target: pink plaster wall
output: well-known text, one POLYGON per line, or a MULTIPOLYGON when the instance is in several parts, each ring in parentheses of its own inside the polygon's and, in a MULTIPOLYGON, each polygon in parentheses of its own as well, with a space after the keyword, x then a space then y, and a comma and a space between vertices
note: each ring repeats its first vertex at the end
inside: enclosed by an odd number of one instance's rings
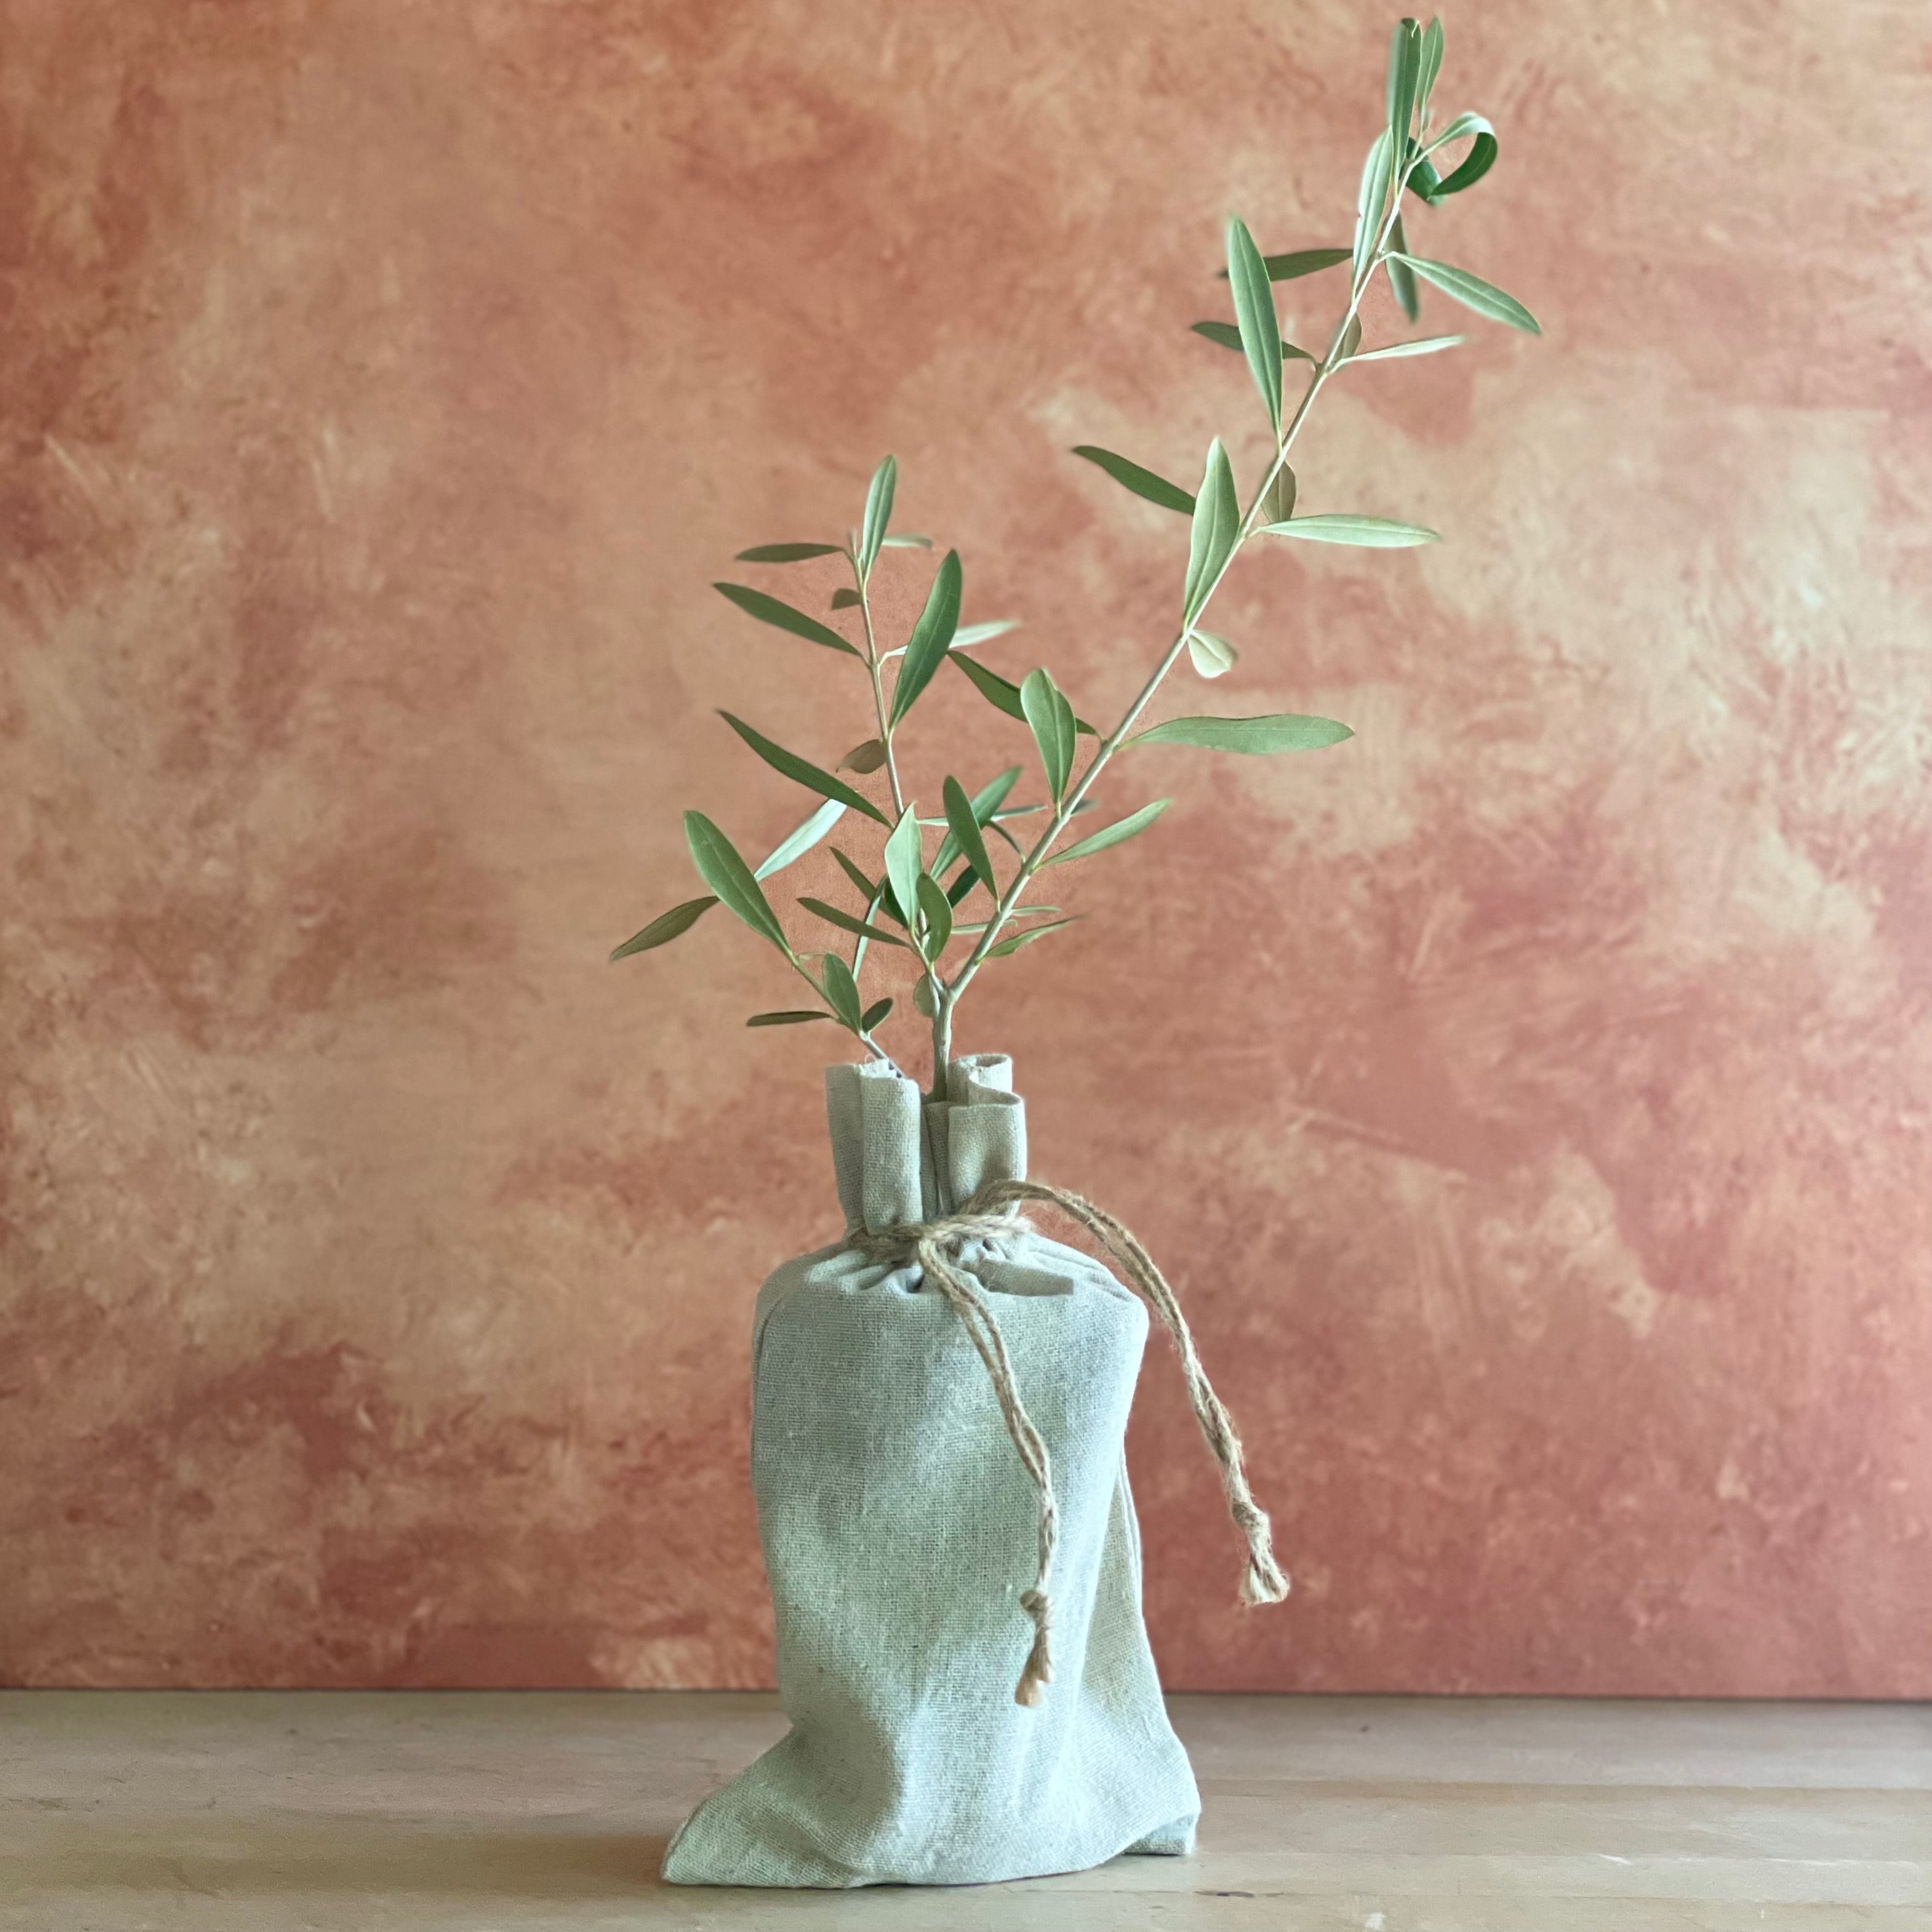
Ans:
MULTIPOLYGON (((744 1450, 752 1292, 775 1261, 836 1228, 819 1100, 821 1030, 747 1034, 744 1016, 789 1000, 782 976, 742 931, 714 915, 674 952, 614 968, 610 944, 692 889, 677 812, 695 806, 760 850, 800 814, 710 713, 724 705, 828 762, 863 732, 838 662, 737 617, 708 590, 746 543, 836 529, 885 450, 904 464, 903 518, 964 552, 969 616, 1022 616, 1001 666, 1052 660, 1084 711, 1108 716, 1160 647, 1185 530, 1064 454, 1087 440, 1181 473, 1218 430, 1250 462, 1255 400, 1237 361, 1186 326, 1216 311, 1220 221, 1238 207, 1265 247, 1345 240, 1389 20, 1374 9, 1286 1, 0 0, 0 1678, 25 1684, 754 1684, 766 1681, 769 1624, 744 1450)), ((986 982, 962 1043, 1012 1051, 1032 1106, 1037 1165, 1118 1206, 1174 1265, 1300 1586, 1278 1612, 1231 1607, 1236 1565, 1169 1364, 1150 1367, 1133 1444, 1149 1552, 1150 1616, 1172 1683, 1184 1687, 1932 1694, 1932 680, 1924 130, 1932 78, 1922 9, 1466 7, 1451 18, 1444 94, 1490 112, 1504 159, 1490 182, 1426 224, 1435 248, 1521 293, 1542 314, 1537 344, 1497 329, 1454 356, 1363 370, 1306 440, 1304 505, 1415 516, 1449 540, 1424 554, 1278 554, 1234 578, 1220 621, 1246 647, 1238 676, 1203 694, 1342 716, 1357 741, 1318 758, 1149 754, 1110 797, 1172 791, 1157 832, 1078 881, 1088 922, 986 982)), ((1019 741, 960 684, 940 685, 914 728, 916 754, 993 769, 1019 741)), ((929 564, 895 560, 893 609, 911 607, 929 564)), ((1304 329, 1328 297, 1317 282, 1283 292, 1304 329)))

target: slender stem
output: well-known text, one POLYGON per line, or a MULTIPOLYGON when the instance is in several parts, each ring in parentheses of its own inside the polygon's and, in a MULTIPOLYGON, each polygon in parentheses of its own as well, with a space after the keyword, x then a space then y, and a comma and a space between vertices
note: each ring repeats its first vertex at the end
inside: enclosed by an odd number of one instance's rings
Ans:
MULTIPOLYGON (((879 740, 883 749, 895 824, 903 816, 905 808, 884 691, 882 676, 883 658, 878 650, 869 603, 868 575, 858 566, 856 533, 849 533, 848 561, 852 564, 866 642, 866 659, 873 694, 879 740)), ((950 1012, 945 1008, 943 985, 934 965, 926 964, 924 974, 934 1006, 933 1098, 943 1098, 946 1064, 945 1040, 950 1040, 950 1012), (946 1014, 944 1023, 937 1016, 944 1011, 946 1014)), ((916 907, 902 907, 909 934, 918 946, 916 907)), ((889 1058, 865 1035, 863 1042, 882 1058, 889 1058)), ((855 948, 854 977, 860 952, 855 948)))
POLYGON ((972 952, 936 1002, 935 1042, 944 1024, 950 1042, 951 1009, 982 965, 1028 884, 1103 768, 1117 751, 1186 647, 1188 634, 1196 627, 1242 545, 1253 532, 1256 517, 1279 475, 1318 394, 1342 362, 1342 346, 1376 268, 1385 258, 1389 238, 1400 212, 1410 168, 1405 165, 1391 172, 1394 190, 1376 241, 1358 271, 1352 272, 1350 299, 1322 363, 1317 366, 1291 420, 1279 436, 1276 456, 1240 524, 1237 539, 1201 598, 1192 620, 1183 626, 1118 723, 1100 742, 1084 773, 1059 802, 1038 839, 1025 855, 972 952))
POLYGON ((852 565, 865 635, 866 663, 872 691, 876 717, 896 821, 903 814, 904 806, 886 712, 882 679, 882 661, 878 650, 869 602, 868 578, 857 564, 856 540, 848 554, 852 565))

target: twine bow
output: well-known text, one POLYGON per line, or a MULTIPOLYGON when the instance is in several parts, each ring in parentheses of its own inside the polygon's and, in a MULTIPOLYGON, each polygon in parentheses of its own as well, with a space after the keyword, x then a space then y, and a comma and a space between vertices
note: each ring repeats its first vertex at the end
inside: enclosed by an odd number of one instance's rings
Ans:
POLYGON ((1052 1572, 1058 1537, 1058 1514, 1050 1454, 1019 1395, 1003 1333, 987 1294, 956 1264, 958 1250, 967 1240, 1008 1237, 1027 1226, 1018 1212, 1023 1202, 1055 1206, 1091 1234, 1168 1331, 1178 1354, 1196 1420, 1219 1467, 1230 1516, 1246 1541, 1248 1556, 1239 1595, 1248 1606, 1280 1601, 1290 1586, 1274 1557, 1269 1519, 1254 1502, 1244 1472, 1241 1443, 1228 1413, 1210 1386, 1176 1294, 1135 1236, 1118 1220, 1077 1195, 1036 1182, 1002 1179, 987 1183, 957 1212, 931 1222, 902 1224, 876 1231, 849 1229, 845 1245, 870 1260, 886 1263, 914 1262, 957 1313, 987 1370, 1006 1431, 1039 1496, 1037 1561, 1034 1584, 1019 1599, 1034 1628, 1034 1640, 1014 1694, 1018 1704, 1037 1706, 1052 1677, 1052 1572))

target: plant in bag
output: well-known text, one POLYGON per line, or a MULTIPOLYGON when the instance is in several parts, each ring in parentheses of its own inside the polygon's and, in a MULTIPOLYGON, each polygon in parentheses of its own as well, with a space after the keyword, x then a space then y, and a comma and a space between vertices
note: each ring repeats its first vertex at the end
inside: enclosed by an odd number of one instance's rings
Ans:
POLYGON ((1108 449, 1074 451, 1135 494, 1186 519, 1187 543, 1165 646, 1126 710, 1105 730, 1087 721, 1047 668, 1010 677, 980 653, 1018 628, 1011 620, 962 625, 964 568, 947 550, 904 640, 881 636, 873 601, 883 573, 932 549, 928 537, 892 529, 897 464, 885 458, 844 540, 771 542, 740 553, 739 562, 774 569, 838 557, 850 577, 821 616, 752 584, 716 586, 741 613, 824 652, 824 670, 850 676, 863 735, 828 769, 728 712, 724 723, 754 755, 820 802, 757 866, 708 816, 685 814, 686 842, 706 892, 664 911, 611 954, 616 960, 667 946, 721 903, 774 952, 807 997, 751 1017, 753 1028, 826 1021, 852 1034, 866 1058, 827 1076, 845 1239, 780 1269, 760 1292, 755 1329, 754 1465, 791 1736, 694 1815, 668 1855, 667 1876, 701 1882, 838 1884, 1009 1877, 1190 1845, 1198 1798, 1161 1708, 1138 1608, 1138 1546, 1119 1448, 1150 1308, 1171 1333, 1249 1556, 1242 1594, 1253 1603, 1286 1594, 1228 1418, 1208 1383, 1172 1291, 1130 1233, 1091 1204, 1026 1179, 1023 1114, 1003 1057, 955 1057, 959 1004, 982 970, 1069 926, 1072 871, 1156 825, 1169 800, 1093 817, 1096 782, 1149 745, 1261 756, 1322 749, 1352 735, 1346 724, 1300 714, 1144 716, 1177 667, 1210 681, 1237 674, 1238 650, 1207 622, 1220 586, 1249 544, 1290 541, 1390 550, 1437 541, 1424 525, 1351 512, 1298 512, 1294 446, 1324 390, 1365 364, 1454 349, 1455 333, 1366 345, 1360 311, 1378 277, 1413 323, 1425 285, 1486 320, 1539 333, 1523 305, 1473 272, 1413 250, 1404 220, 1472 187, 1497 158, 1495 131, 1480 115, 1435 116, 1442 28, 1404 19, 1394 32, 1382 124, 1363 168, 1352 244, 1264 254, 1240 218, 1226 228, 1232 319, 1195 323, 1196 333, 1244 356, 1266 419, 1267 440, 1244 504, 1232 460, 1217 436, 1192 491, 1108 449), (967 689, 1030 734, 1039 796, 1017 762, 988 777, 906 769, 898 734, 914 707, 967 689), (1034 1634, 1011 1697, 994 1688, 1010 1668, 1011 1582, 987 1586, 987 1551, 1009 1532, 1030 1486, 1036 1532, 1031 1583, 1016 1593, 1034 1634), (1320 350, 1282 336, 1274 284, 1333 273, 1346 291, 1320 350), (931 1026, 932 1065, 925 1098, 878 1041, 880 1024, 908 994, 931 1026), (803 896, 781 915, 767 884, 832 834, 847 902, 803 896), (1123 1280, 1016 1218, 1029 1202, 1067 1210, 1102 1246, 1123 1280), (938 1480, 932 1444, 952 1459, 938 1480))

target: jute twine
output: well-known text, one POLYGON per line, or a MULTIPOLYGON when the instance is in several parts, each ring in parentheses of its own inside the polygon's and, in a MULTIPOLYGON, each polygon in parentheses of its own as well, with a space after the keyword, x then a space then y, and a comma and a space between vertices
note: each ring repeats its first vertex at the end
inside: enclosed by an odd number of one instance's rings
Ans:
POLYGON ((1210 1385, 1176 1294, 1136 1237, 1118 1220, 1078 1196, 1037 1182, 1002 1179, 986 1184, 957 1212, 930 1222, 902 1224, 876 1231, 848 1229, 845 1244, 869 1260, 895 1264, 912 1260, 956 1312, 986 1368, 1005 1426, 1039 1497, 1037 1562, 1034 1583, 1019 1599, 1034 1628, 1034 1640, 1014 1696, 1022 1706, 1037 1706, 1052 1676, 1051 1576, 1057 1540, 1058 1515, 1050 1454, 1020 1398, 1004 1336, 988 1296, 956 1263, 961 1246, 973 1239, 997 1240, 1026 1229, 1018 1210, 1028 1202, 1056 1207, 1090 1233, 1166 1328, 1178 1354, 1196 1418, 1219 1468, 1230 1514, 1249 1550, 1239 1596, 1248 1606, 1281 1601, 1290 1588, 1273 1554, 1269 1518, 1254 1502, 1244 1474, 1242 1445, 1228 1413, 1210 1385))

